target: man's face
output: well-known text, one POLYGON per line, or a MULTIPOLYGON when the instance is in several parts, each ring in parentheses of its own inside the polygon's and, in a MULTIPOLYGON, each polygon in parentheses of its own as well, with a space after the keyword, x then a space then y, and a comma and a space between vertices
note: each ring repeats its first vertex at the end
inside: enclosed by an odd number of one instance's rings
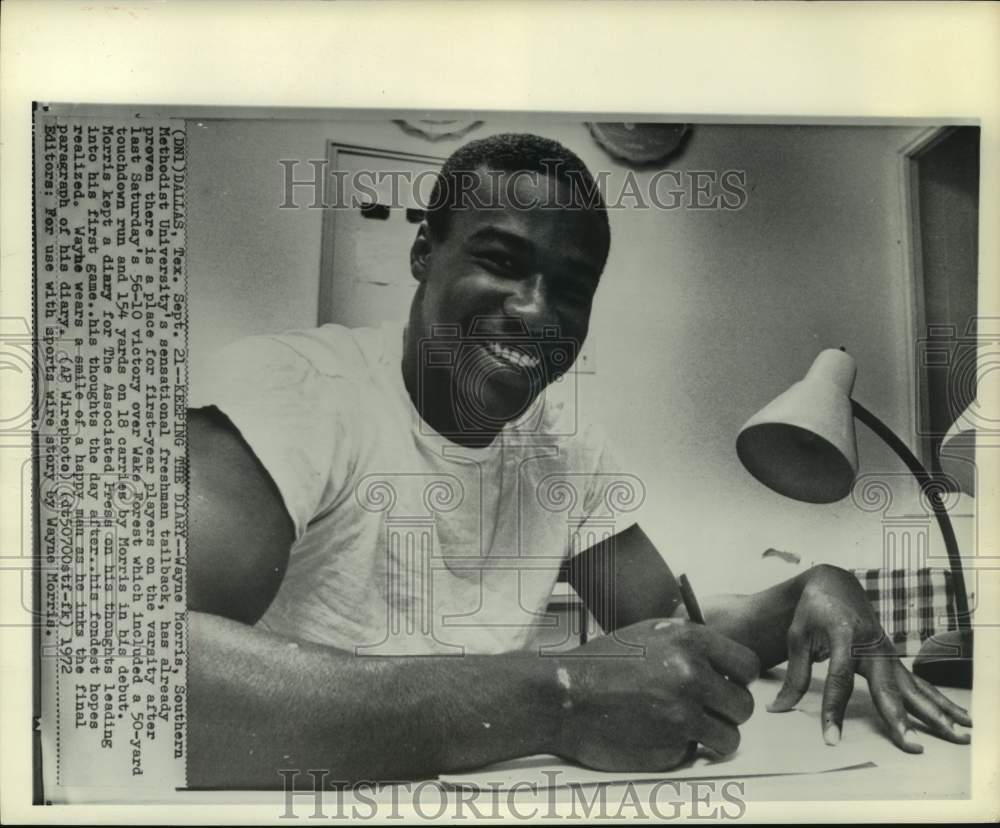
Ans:
MULTIPOLYGON (((423 230, 414 244, 410 265, 415 277, 424 284, 412 317, 425 341, 451 349, 448 383, 455 401, 472 419, 501 424, 522 414, 548 383, 567 371, 587 335, 592 303, 603 263, 605 238, 592 212, 554 206, 569 201, 568 187, 543 174, 529 176, 485 171, 473 196, 489 207, 454 209, 442 240, 423 230), (450 328, 460 339, 440 335, 450 328)), ((426 386, 442 387, 441 368, 424 364, 426 386)))

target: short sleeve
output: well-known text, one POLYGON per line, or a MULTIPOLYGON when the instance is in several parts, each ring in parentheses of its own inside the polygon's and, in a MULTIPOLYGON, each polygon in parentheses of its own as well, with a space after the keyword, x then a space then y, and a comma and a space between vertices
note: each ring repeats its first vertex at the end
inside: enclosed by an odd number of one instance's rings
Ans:
POLYGON ((345 438, 345 404, 351 395, 344 380, 319 373, 306 358, 281 340, 268 337, 251 337, 226 346, 210 363, 205 404, 215 406, 229 418, 274 481, 294 524, 296 539, 301 538, 310 522, 336 498, 347 478, 350 462, 345 454, 350 444, 345 438))
POLYGON ((605 527, 613 525, 615 534, 628 528, 637 522, 638 513, 646 499, 646 489, 640 478, 626 469, 616 449, 604 429, 592 424, 585 429, 582 435, 583 444, 581 449, 585 456, 591 459, 591 473, 587 482, 583 503, 581 528, 595 523, 605 527))

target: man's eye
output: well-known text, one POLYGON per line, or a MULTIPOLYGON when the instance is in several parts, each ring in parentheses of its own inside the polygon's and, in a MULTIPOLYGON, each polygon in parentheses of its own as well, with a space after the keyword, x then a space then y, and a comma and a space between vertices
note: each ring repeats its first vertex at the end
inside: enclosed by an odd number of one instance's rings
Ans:
POLYGON ((486 265, 491 270, 498 273, 511 273, 516 270, 517 264, 514 258, 504 253, 482 253, 478 256, 486 265))

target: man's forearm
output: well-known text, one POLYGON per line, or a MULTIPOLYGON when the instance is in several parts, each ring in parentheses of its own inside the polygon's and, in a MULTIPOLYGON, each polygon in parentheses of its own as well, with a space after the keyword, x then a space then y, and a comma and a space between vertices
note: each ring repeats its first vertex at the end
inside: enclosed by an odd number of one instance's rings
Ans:
POLYGON ((787 633, 806 582, 816 569, 812 568, 782 583, 752 595, 722 595, 705 598, 703 610, 707 623, 720 632, 753 650, 759 656, 763 670, 781 663, 787 659, 787 633))
POLYGON ((554 661, 531 655, 439 657, 359 657, 319 645, 296 643, 217 616, 190 612, 188 784, 194 787, 227 786, 279 786, 279 768, 329 770, 328 782, 419 778, 553 749, 562 696, 554 661))

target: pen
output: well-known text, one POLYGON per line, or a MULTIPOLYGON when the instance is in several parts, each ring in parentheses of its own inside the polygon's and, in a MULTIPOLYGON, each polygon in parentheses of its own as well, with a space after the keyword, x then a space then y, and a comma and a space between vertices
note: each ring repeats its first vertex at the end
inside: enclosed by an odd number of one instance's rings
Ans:
MULTIPOLYGON (((678 579, 679 588, 686 611, 690 621, 703 625, 705 624, 705 619, 689 582, 687 578, 686 574, 681 574, 678 579)), ((698 749, 698 741, 691 741, 688 746, 685 762, 690 762, 696 757, 698 749)))
POLYGON ((689 618, 693 622, 704 625, 706 622, 690 584, 685 574, 680 574, 678 581, 682 599, 689 618))

